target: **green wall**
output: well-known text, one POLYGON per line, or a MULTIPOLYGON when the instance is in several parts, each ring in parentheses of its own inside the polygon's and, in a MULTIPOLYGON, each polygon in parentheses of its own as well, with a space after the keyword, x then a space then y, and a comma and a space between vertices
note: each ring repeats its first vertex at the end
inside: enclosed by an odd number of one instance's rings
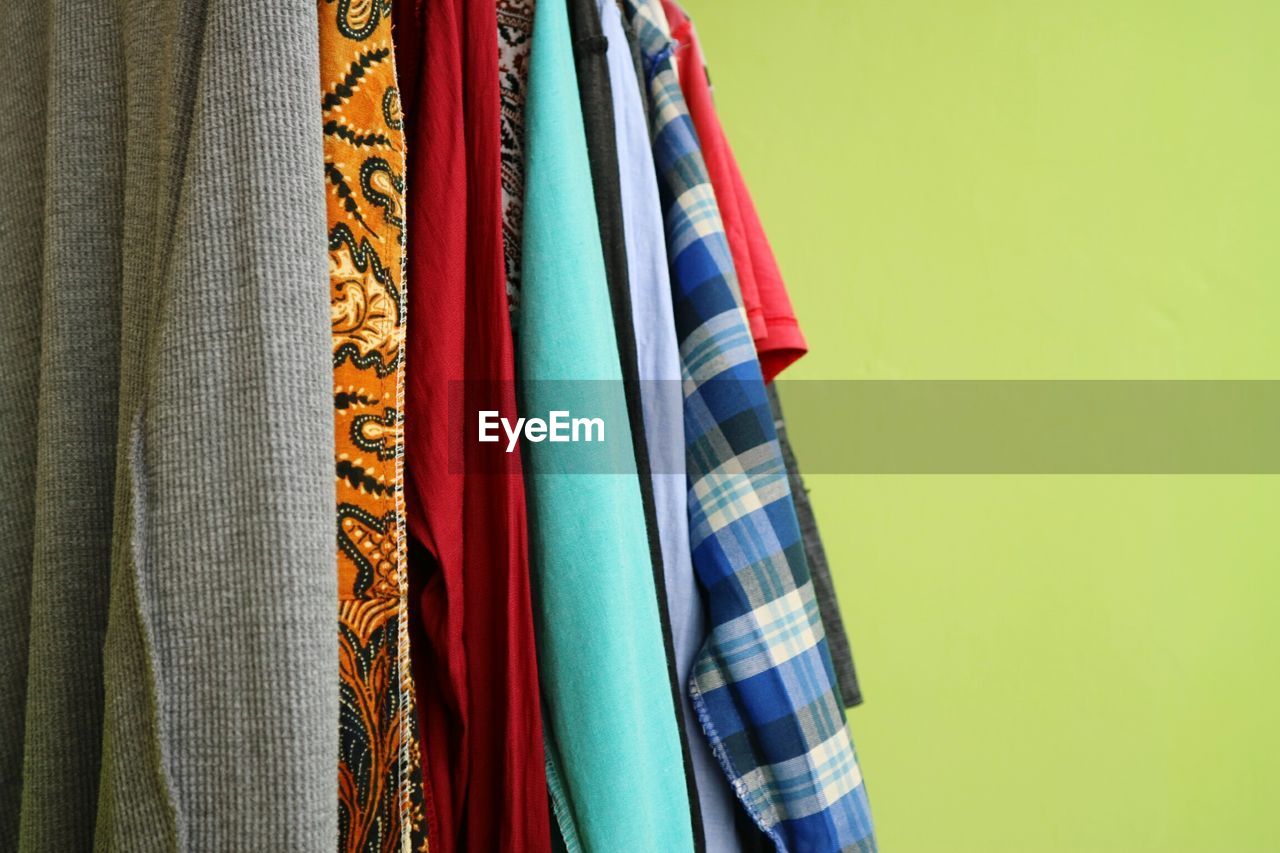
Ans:
MULTIPOLYGON (((1280 311, 1280 3, 1077 0, 1072 3, 688 0, 711 67, 719 107, 789 281, 812 352, 788 373, 791 378, 1278 378, 1280 311)), ((1271 476, 820 476, 810 478, 868 701, 850 715, 885 852, 950 851, 1280 851, 1280 528, 1280 481, 1271 476)))

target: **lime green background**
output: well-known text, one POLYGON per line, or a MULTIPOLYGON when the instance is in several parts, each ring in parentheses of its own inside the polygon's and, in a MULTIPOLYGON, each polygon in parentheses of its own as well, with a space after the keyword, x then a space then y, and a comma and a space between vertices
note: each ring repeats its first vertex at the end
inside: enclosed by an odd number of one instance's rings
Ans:
MULTIPOLYGON (((812 352, 787 374, 794 378, 1280 378, 1280 106, 1280 4, 1272 2, 975 2, 689 0, 716 83, 717 102, 782 264, 812 352)), ((817 476, 810 479, 868 702, 850 714, 884 851, 928 851, 1280 851, 1280 529, 1280 482, 1271 477, 817 476)))

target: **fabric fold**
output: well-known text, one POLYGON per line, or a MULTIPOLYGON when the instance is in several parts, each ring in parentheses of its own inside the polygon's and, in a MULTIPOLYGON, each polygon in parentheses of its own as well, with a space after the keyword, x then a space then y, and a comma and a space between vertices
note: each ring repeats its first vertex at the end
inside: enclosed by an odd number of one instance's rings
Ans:
MULTIPOLYGON (((668 679, 655 585, 637 476, 633 473, 568 472, 555 445, 543 442, 526 444, 539 656, 546 709, 550 788, 560 830, 568 851, 653 850, 692 851, 693 833, 676 710, 665 685, 668 679)), ((525 118, 522 277, 518 343, 523 412, 544 416, 552 409, 572 409, 573 402, 602 413, 619 460, 634 458, 582 118, 565 0, 539 0, 535 11, 525 118)))
POLYGON ((704 158, 708 180, 713 188, 760 365, 766 383, 773 380, 781 371, 804 355, 808 349, 768 239, 714 105, 709 74, 694 25, 681 7, 671 0, 662 0, 661 4, 675 48, 680 85, 704 158))
POLYGON ((613 0, 589 0, 597 4, 605 38, 614 116, 626 254, 644 424, 652 465, 652 488, 662 559, 665 600, 672 638, 672 653, 680 687, 679 701, 699 804, 706 850, 725 853, 739 849, 735 827, 738 804, 706 741, 684 685, 688 684, 695 658, 705 636, 704 604, 692 568, 688 529, 688 508, 684 463, 684 432, 679 349, 676 338, 661 205, 649 134, 646 96, 621 11, 613 0))
POLYGON ((3 4, 0 43, 15 61, 0 100, 1 171, 7 188, 0 216, 11 254, 0 275, 0 456, 5 465, 3 534, 5 616, 0 621, 0 848, 7 850, 332 850, 337 847, 338 669, 332 360, 316 4, 272 4, 247 15, 242 3, 213 0, 180 4, 150 0, 107 5, 85 2, 3 4))
POLYGON ((408 617, 401 458, 403 359, 408 296, 404 274, 404 177, 406 156, 389 17, 378 13, 366 22, 355 21, 317 0, 325 170, 331 188, 327 196, 330 303, 332 313, 340 694, 338 790, 339 849, 384 850, 405 840, 417 850, 426 845, 420 749, 406 623, 408 617))
POLYGON ((767 397, 716 201, 672 61, 673 44, 660 27, 662 12, 657 0, 627 0, 628 13, 642 51, 651 94, 652 140, 665 213, 675 319, 683 366, 691 541, 694 566, 708 606, 708 635, 696 662, 689 690, 711 747, 747 810, 780 851, 872 851, 876 846, 865 789, 845 720, 767 397))
MULTIPOLYGON (((665 424, 652 421, 654 399, 649 401, 650 422, 645 422, 646 400, 663 390, 642 379, 654 379, 641 373, 639 345, 649 346, 649 339, 666 331, 674 342, 672 323, 657 331, 649 325, 661 319, 635 311, 646 311, 645 294, 633 295, 624 209, 617 113, 615 109, 611 67, 615 60, 610 54, 627 56, 626 39, 619 30, 611 41, 604 33, 598 0, 567 0, 569 19, 596 211, 613 319, 650 556, 659 603, 659 612, 673 704, 682 706, 682 674, 674 642, 665 563, 667 555, 662 546, 656 500, 662 485, 654 476, 650 449, 651 439, 660 443, 654 448, 661 454, 664 426, 682 436, 677 417, 665 424)), ((696 848, 703 851, 706 844, 694 766, 693 748, 701 748, 699 731, 679 728, 696 848)), ((637 91, 634 85, 623 91, 634 100, 637 91)), ((620 17, 616 5, 603 14, 620 17)), ((636 282, 641 289, 652 282, 636 282)), ((651 360, 654 356, 646 351, 644 358, 651 360)), ((667 461, 658 457, 660 468, 667 461)), ((656 182, 649 185, 656 192, 656 182)))
POLYGON ((498 471, 476 465, 476 446, 463 438, 478 408, 491 408, 515 418, 514 357, 503 263, 497 20, 495 4, 468 0, 402 0, 393 6, 408 148, 415 153, 407 176, 408 278, 415 284, 408 339, 405 408, 405 499, 409 535, 410 641, 422 729, 430 849, 436 853, 550 849, 537 661, 532 617, 523 472, 517 458, 498 471))
POLYGON ((771 384, 766 388, 795 506, 806 557, 812 576, 817 602, 842 699, 846 707, 853 707, 861 704, 863 700, 848 638, 841 613, 823 542, 819 531, 815 514, 804 483, 796 456, 788 437, 781 402, 775 385, 771 384))

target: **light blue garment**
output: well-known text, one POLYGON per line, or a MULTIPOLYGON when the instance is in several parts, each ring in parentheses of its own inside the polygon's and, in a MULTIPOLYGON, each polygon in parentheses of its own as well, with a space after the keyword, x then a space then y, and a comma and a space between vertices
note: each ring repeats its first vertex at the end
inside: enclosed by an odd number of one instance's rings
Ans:
MULTIPOLYGON (((653 495, 663 561, 667 603, 678 683, 689 684, 695 658, 706 636, 703 602, 692 567, 688 523, 687 483, 684 471, 685 444, 680 359, 675 330, 662 209, 651 145, 647 112, 616 0, 597 0, 607 51, 613 105, 628 272, 645 429, 652 466, 653 495)), ((731 853, 740 849, 735 826, 736 801, 727 779, 712 754, 687 691, 681 690, 683 723, 689 743, 708 853, 731 853)))
MULTIPOLYGON (((677 714, 673 704, 638 479, 633 473, 569 473, 576 444, 526 443, 536 630, 545 713, 549 786, 557 819, 569 853, 625 850, 692 851, 693 836, 677 714)), ((553 408, 603 418, 615 459, 634 460, 578 95, 565 0, 539 0, 535 14, 526 118, 521 320, 517 345, 523 416, 545 417, 553 408), (542 380, 610 380, 550 383, 542 380)))

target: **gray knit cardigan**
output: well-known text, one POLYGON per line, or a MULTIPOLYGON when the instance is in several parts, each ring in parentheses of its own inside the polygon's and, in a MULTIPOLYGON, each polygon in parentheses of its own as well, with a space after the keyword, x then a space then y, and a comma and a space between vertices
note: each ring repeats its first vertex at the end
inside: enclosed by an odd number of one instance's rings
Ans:
POLYGON ((336 845, 338 679, 331 364, 315 0, 4 0, 0 5, 0 248, 0 813, 0 851, 332 851, 336 845))

